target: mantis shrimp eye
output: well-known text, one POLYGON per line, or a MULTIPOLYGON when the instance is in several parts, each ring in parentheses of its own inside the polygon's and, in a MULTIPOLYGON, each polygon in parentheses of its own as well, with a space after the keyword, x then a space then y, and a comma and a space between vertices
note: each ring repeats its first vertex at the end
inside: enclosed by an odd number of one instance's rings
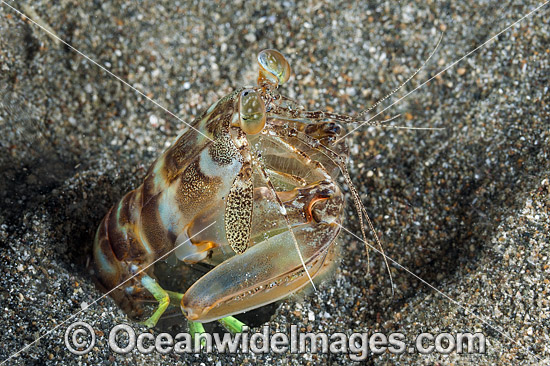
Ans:
POLYGON ((260 66, 260 74, 258 79, 258 83, 260 86, 266 83, 275 86, 285 83, 289 78, 291 74, 291 69, 289 63, 281 53, 273 49, 262 50, 258 55, 258 62, 260 66))
POLYGON ((266 117, 265 105, 259 93, 253 89, 245 89, 240 93, 239 108, 240 127, 247 134, 257 134, 265 127, 266 117))

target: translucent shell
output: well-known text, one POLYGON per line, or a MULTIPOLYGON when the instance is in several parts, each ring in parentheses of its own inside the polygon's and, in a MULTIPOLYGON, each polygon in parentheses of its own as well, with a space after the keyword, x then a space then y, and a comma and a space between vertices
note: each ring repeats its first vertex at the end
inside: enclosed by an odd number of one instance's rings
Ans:
POLYGON ((291 69, 289 64, 285 57, 279 52, 273 49, 262 50, 258 55, 258 61, 260 68, 258 83, 259 85, 270 84, 274 86, 285 83, 289 78, 291 74, 291 69))
POLYGON ((264 128, 266 121, 266 110, 265 105, 259 93, 253 89, 245 89, 240 93, 239 108, 239 112, 240 126, 246 134, 257 134, 264 128))

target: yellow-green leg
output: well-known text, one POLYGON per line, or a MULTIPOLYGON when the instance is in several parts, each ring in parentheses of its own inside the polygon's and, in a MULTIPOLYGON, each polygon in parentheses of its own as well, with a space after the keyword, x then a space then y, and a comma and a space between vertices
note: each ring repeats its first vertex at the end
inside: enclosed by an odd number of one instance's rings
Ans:
POLYGON ((170 303, 170 298, 168 294, 154 279, 147 275, 142 277, 141 282, 145 289, 149 291, 159 303, 156 311, 146 320, 141 323, 150 328, 154 327, 170 303))
MULTIPOLYGON (((188 321, 189 332, 192 338, 193 344, 194 344, 196 336, 200 336, 200 334, 205 333, 205 330, 202 324, 203 323, 198 322, 188 321)), ((206 346, 206 339, 203 337, 201 340, 201 346, 206 346)))
MULTIPOLYGON (((237 333, 241 333, 246 325, 237 319, 231 316, 229 316, 218 320, 219 323, 227 330, 233 334, 237 333)), ((189 325, 190 333, 194 340, 194 335, 197 334, 204 333, 205 331, 202 323, 198 322, 193 322, 188 320, 189 325)), ((184 295, 183 294, 166 290, 166 292, 169 296, 173 304, 180 303, 184 295)))
MULTIPOLYGON (((194 343, 195 335, 205 333, 205 330, 201 322, 195 322, 188 320, 188 323, 189 331, 194 343)), ((184 295, 180 293, 167 290, 165 290, 165 291, 169 297, 173 304, 177 304, 181 303, 181 301, 184 295)), ((206 341, 204 339, 200 342, 204 345, 206 345, 206 341)))
POLYGON ((241 333, 243 331, 243 327, 247 325, 232 316, 228 316, 218 320, 219 323, 226 329, 233 334, 237 333, 241 333))
MULTIPOLYGON (((233 334, 237 333, 242 332, 243 327, 245 324, 241 322, 237 319, 231 316, 230 316, 217 320, 222 326, 233 334)), ((202 324, 203 323, 190 321, 188 320, 189 331, 194 343, 195 341, 195 337, 205 332, 205 330, 202 324)), ((206 339, 202 338, 201 340, 201 344, 203 347, 206 346, 206 339)))
MULTIPOLYGON (((170 303, 175 304, 180 304, 183 294, 163 289, 154 279, 147 275, 142 278, 141 283, 154 297, 159 303, 157 310, 146 320, 141 323, 149 327, 154 327, 170 303)), ((245 324, 232 316, 228 316, 218 320, 223 327, 233 334, 242 332, 245 324)), ((190 333, 194 341, 195 335, 200 334, 205 332, 204 326, 199 322, 188 321, 190 333)))

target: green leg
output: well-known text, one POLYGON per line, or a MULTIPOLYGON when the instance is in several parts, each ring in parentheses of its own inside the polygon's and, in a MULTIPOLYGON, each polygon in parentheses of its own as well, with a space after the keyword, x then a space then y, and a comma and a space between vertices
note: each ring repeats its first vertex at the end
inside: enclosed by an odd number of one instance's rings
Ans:
POLYGON ((164 291, 168 294, 168 295, 172 304, 172 305, 177 306, 181 303, 182 297, 183 299, 184 294, 167 290, 164 291))
POLYGON ((237 333, 241 333, 243 330, 243 328, 246 324, 231 316, 229 316, 218 320, 219 323, 226 329, 233 334, 237 333))
MULTIPOLYGON (((243 327, 247 325, 232 316, 228 316, 218 320, 221 325, 226 329, 233 334, 243 332, 243 327)), ((193 340, 195 339, 195 335, 200 334, 206 332, 201 322, 193 322, 188 320, 189 330, 193 340)), ((184 295, 180 293, 167 290, 163 290, 168 296, 171 303, 175 305, 180 303, 184 295)), ((202 346, 206 345, 206 341, 203 338, 201 342, 202 346)))
POLYGON ((150 292, 159 303, 157 310, 146 320, 141 323, 150 328, 154 327, 168 306, 170 302, 170 298, 167 292, 152 278, 146 275, 141 279, 142 285, 150 292))
MULTIPOLYGON (((205 330, 202 324, 203 323, 190 321, 188 319, 188 323, 189 331, 190 332, 194 345, 195 340, 195 336, 200 334, 205 333, 205 330)), ((201 340, 201 346, 206 346, 206 341, 203 337, 201 340)))
MULTIPOLYGON (((199 335, 206 332, 201 322, 195 322, 188 320, 189 331, 194 343, 195 335, 199 335)), ((184 294, 167 290, 165 291, 169 297, 172 304, 180 304, 184 294)), ((201 338, 201 345, 206 347, 206 340, 201 338)))

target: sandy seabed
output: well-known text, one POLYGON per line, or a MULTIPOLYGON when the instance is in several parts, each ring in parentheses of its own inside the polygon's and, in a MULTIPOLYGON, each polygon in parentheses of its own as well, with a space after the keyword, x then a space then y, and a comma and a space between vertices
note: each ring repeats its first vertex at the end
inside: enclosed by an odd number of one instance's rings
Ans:
MULTIPOLYGON (((350 135, 350 173, 390 257, 441 292, 433 289, 397 265, 390 265, 395 286, 393 295, 382 257, 371 251, 369 267, 362 242, 343 232, 339 240, 342 256, 333 276, 322 283, 318 292, 289 298, 276 307, 272 317, 263 315, 272 333, 289 331, 292 324, 310 332, 401 332, 410 347, 419 333, 482 332, 487 340, 485 353, 422 354, 418 352, 367 354, 367 365, 427 365, 547 365, 550 361, 550 235, 550 95, 550 8, 548 4, 383 113, 382 118, 402 114, 392 125, 442 128, 430 131, 374 128, 362 128, 350 135)), ((353 114, 368 107, 405 81, 434 49, 442 31, 443 39, 433 58, 413 80, 376 110, 380 111, 541 4, 541 1, 503 2, 332 2, 233 3, 154 1, 55 2, 35 1, 30 9, 26 2, 8 1, 9 6, 39 16, 41 24, 188 122, 211 104, 238 86, 256 82, 256 54, 264 48, 276 48, 288 57, 295 75, 281 91, 310 109, 321 109, 353 114)), ((3 4, 0 8, 0 234, 2 327, 0 361, 38 338, 99 297, 86 269, 95 228, 107 210, 127 191, 139 185, 149 165, 186 125, 140 96, 3 4)), ((117 354, 108 348, 107 335, 114 326, 129 321, 110 299, 102 299, 5 364, 13 365, 248 364, 354 364, 348 355, 315 353, 219 354, 117 354), (62 339, 69 323, 80 319, 94 326, 98 343, 88 355, 78 356, 69 353, 62 339)), ((345 226, 353 233, 360 234, 351 201, 345 226)))

